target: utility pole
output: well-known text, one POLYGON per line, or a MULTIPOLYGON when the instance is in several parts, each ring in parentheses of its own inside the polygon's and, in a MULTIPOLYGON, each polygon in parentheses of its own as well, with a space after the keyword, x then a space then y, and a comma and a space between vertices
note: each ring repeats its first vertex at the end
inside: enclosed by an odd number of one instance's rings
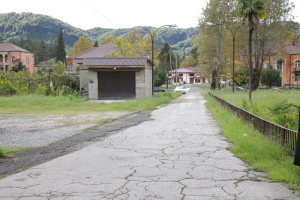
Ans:
POLYGON ((176 55, 176 68, 175 72, 176 80, 176 85, 178 83, 177 78, 177 53, 176 55))
MULTIPOLYGON (((170 61, 171 77, 172 83, 173 83, 173 78, 172 77, 173 73, 171 61, 171 49, 169 49, 170 61)), ((172 84, 172 88, 173 90, 173 86, 174 84, 172 84)))

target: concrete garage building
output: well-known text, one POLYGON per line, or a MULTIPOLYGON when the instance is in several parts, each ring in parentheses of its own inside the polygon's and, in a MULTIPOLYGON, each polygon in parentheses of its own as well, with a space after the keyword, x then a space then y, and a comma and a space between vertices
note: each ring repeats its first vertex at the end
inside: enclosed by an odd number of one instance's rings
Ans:
POLYGON ((80 87, 88 91, 88 95, 90 100, 113 100, 126 99, 147 97, 152 95, 152 64, 150 60, 146 57, 99 57, 97 58, 85 58, 82 65, 80 63, 80 87))

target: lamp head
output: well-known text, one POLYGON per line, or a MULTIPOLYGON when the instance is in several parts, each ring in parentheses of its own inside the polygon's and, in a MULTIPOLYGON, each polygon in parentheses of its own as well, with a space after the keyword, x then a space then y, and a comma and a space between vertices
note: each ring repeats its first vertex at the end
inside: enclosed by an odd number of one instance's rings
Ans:
POLYGON ((171 24, 173 25, 168 25, 168 27, 177 27, 177 25, 175 24, 171 24))

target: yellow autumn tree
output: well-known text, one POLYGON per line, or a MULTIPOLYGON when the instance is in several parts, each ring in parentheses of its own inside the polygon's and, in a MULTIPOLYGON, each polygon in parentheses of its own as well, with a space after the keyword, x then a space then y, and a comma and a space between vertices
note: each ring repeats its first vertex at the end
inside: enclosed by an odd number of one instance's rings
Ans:
POLYGON ((70 57, 77 54, 82 52, 94 46, 93 45, 93 44, 88 41, 85 37, 81 36, 77 42, 75 42, 73 48, 68 52, 68 56, 70 57))

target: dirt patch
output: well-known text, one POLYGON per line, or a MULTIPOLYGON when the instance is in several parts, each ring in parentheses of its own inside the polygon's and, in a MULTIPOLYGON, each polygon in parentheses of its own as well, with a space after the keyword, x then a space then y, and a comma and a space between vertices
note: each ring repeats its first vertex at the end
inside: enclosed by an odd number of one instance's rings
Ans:
POLYGON ((22 115, 10 114, 0 115, 0 144, 3 148, 18 147, 27 147, 29 146, 34 147, 43 146, 48 144, 76 134, 81 132, 87 129, 98 125, 106 119, 113 119, 128 115, 133 112, 127 111, 125 112, 116 112, 90 113, 71 115, 58 115, 54 116, 48 115, 49 116, 41 115, 22 115))

